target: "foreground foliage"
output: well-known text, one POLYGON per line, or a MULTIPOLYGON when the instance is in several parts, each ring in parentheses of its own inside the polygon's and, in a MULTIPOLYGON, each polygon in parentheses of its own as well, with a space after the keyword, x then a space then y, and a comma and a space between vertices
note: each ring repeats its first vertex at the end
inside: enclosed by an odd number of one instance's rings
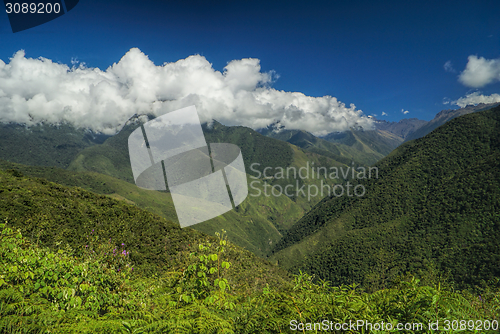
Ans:
MULTIPOLYGON (((497 291, 490 291, 479 297, 463 292, 456 292, 436 286, 422 286, 417 279, 403 280, 393 288, 366 294, 355 286, 330 287, 325 281, 314 282, 312 277, 304 273, 295 276, 291 286, 278 289, 266 287, 261 291, 250 293, 245 290, 231 287, 227 278, 232 267, 226 256, 227 243, 224 234, 219 234, 216 242, 199 244, 197 251, 192 253, 186 266, 182 269, 144 278, 132 269, 125 243, 116 249, 109 240, 102 240, 92 234, 81 257, 74 257, 70 248, 51 250, 34 244, 6 224, 0 224, 0 333, 283 333, 290 332, 300 324, 322 323, 325 319, 334 323, 363 320, 375 323, 423 323, 423 330, 414 332, 430 333, 426 327, 429 322, 463 319, 472 320, 490 320, 490 326, 499 320, 500 296, 497 291)), ((460 333, 489 332, 464 330, 460 333)))

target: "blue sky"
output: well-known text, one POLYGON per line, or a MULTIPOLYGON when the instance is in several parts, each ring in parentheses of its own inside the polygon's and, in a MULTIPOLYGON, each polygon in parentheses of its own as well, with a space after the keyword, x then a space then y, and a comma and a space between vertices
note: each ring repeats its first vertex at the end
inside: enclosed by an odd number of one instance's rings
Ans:
POLYGON ((13 34, 5 13, 0 14, 0 59, 7 63, 19 49, 25 50, 26 58, 42 57, 71 66, 72 58, 85 63, 87 67, 97 67, 104 71, 119 60, 132 48, 138 48, 158 66, 197 54, 205 57, 217 71, 222 71, 229 61, 245 58, 259 58, 262 72, 274 71, 272 88, 289 92, 300 92, 312 97, 333 96, 348 106, 352 103, 365 114, 392 121, 412 117, 429 120, 440 110, 459 107, 451 104, 445 105, 443 101, 453 101, 477 91, 486 96, 500 92, 500 85, 496 71, 491 79, 482 80, 476 85, 458 78, 468 63, 468 56, 485 57, 483 63, 497 70, 500 53, 500 1, 443 1, 439 2, 375 1, 314 2, 306 1, 184 1, 180 2, 148 0, 138 1, 107 1, 82 0, 74 9, 56 20, 28 30, 13 34))

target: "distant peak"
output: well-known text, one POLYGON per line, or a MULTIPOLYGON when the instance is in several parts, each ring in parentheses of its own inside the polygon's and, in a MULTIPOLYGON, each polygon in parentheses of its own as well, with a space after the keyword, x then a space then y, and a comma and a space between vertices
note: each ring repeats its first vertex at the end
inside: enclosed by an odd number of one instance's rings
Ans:
POLYGON ((155 118, 155 116, 151 114, 138 114, 136 113, 127 120, 123 126, 124 127, 130 125, 139 123, 143 124, 155 118))
POLYGON ((270 131, 276 134, 282 132, 284 129, 285 131, 285 126, 278 120, 273 123, 269 125, 265 128, 265 130, 270 131))

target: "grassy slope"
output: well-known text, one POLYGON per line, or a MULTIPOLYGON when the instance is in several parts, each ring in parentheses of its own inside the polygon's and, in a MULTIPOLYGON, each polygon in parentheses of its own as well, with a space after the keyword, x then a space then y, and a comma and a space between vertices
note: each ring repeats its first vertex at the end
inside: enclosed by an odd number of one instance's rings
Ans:
MULTIPOLYGON (((193 226, 193 228, 211 235, 222 229, 228 230, 229 240, 240 246, 245 248, 260 256, 265 256, 269 251, 272 245, 281 238, 281 231, 287 228, 291 222, 295 222, 303 215, 304 211, 286 196, 274 197, 255 197, 249 196, 239 207, 237 211, 232 210, 223 215, 193 226)), ((44 178, 57 183, 69 186, 77 186, 115 199, 122 200, 163 217, 178 224, 174 206, 169 193, 141 189, 134 185, 107 175, 91 172, 74 172, 55 168, 33 167, 0 161, 0 169, 16 169, 27 175, 44 178)), ((254 185, 260 189, 262 185, 254 185)))
MULTIPOLYGON (((236 211, 231 211, 223 215, 192 227, 211 235, 222 228, 228 231, 229 240, 261 256, 265 256, 288 228, 321 199, 318 195, 308 199, 300 194, 289 199, 286 195, 277 196, 249 196, 236 211)), ((342 166, 342 164, 330 159, 298 148, 282 141, 266 137, 246 127, 227 127, 215 121, 210 127, 203 125, 203 130, 208 143, 225 142, 236 144, 241 148, 247 172, 250 176, 258 175, 252 169, 262 172, 264 168, 271 167, 274 173, 277 167, 293 167, 297 169, 306 165, 307 161, 316 166, 342 166), (251 163, 259 163, 251 169, 251 163)), ((127 144, 129 134, 137 127, 139 123, 129 123, 121 132, 107 140, 104 144, 90 147, 82 151, 68 168, 73 171, 91 171, 109 175, 133 183, 127 144)), ((131 201, 142 207, 172 220, 177 221, 169 194, 155 200, 155 195, 142 196, 145 192, 138 192, 124 185, 114 186, 115 198, 123 198, 131 201), (168 207, 162 207, 162 203, 168 203, 168 207)), ((266 180, 270 184, 283 186, 293 184, 295 190, 297 179, 291 180, 266 180)), ((319 184, 321 180, 299 180, 300 186, 305 185, 319 184)), ((262 190, 262 177, 260 183, 254 183, 256 188, 262 190)), ((250 195, 259 193, 249 189, 250 195)))
MULTIPOLYGON (((236 209, 204 222, 191 227, 210 235, 224 228, 228 233, 229 240, 240 246, 245 248, 260 256, 266 256, 274 244, 278 242, 284 232, 308 210, 322 198, 313 196, 309 200, 301 196, 294 201, 283 194, 277 197, 268 192, 269 196, 264 196, 263 179, 249 178, 249 186, 251 182, 253 187, 249 187, 249 197, 236 209)), ((0 169, 16 169, 27 175, 44 178, 53 182, 69 186, 76 186, 120 200, 126 201, 177 223, 177 218, 171 197, 169 193, 144 190, 132 184, 110 176, 94 172, 76 172, 53 168, 27 166, 0 161, 0 169)), ((342 165, 324 157, 301 150, 293 145, 294 158, 291 166, 297 169, 305 165, 308 161, 316 166, 340 166, 342 165)), ((317 184, 322 179, 306 180, 301 183, 307 185, 317 184)), ((294 184, 294 180, 289 182, 294 184)), ((100 147, 96 146, 91 149, 100 147)))
POLYGON ((461 285, 479 284, 482 279, 487 280, 500 275, 499 268, 493 264, 499 262, 500 216, 500 108, 491 111, 463 116, 448 123, 422 139, 406 143, 377 164, 380 169, 380 178, 372 180, 367 186, 367 195, 361 198, 338 198, 325 199, 298 222, 278 244, 273 259, 285 267, 294 270, 305 269, 337 284, 356 281, 382 286, 392 279, 404 273, 421 271, 429 273, 434 265, 443 273, 448 272, 452 280, 461 285))
MULTIPOLYGON (((87 237, 92 230, 103 240, 111 239, 116 246, 125 241, 135 267, 145 273, 164 272, 183 265, 190 252, 194 251, 198 243, 209 239, 213 242, 214 238, 189 228, 182 229, 176 224, 159 216, 124 202, 90 192, 80 188, 63 186, 41 179, 24 176, 17 171, 0 171, 0 218, 7 221, 10 226, 18 227, 31 240, 53 248, 68 244, 80 255, 87 241, 87 237)), ((230 257, 235 266, 233 284, 239 285, 249 285, 252 289, 266 283, 278 285, 283 283, 288 274, 249 252, 238 247, 231 247, 232 251, 230 257)))
POLYGON ((0 124, 0 159, 29 165, 52 166, 63 168, 67 168, 78 152, 88 147, 101 143, 107 136, 94 134, 84 130, 78 129, 66 124, 58 125, 60 126, 39 124, 28 128, 22 125, 16 124, 0 124))

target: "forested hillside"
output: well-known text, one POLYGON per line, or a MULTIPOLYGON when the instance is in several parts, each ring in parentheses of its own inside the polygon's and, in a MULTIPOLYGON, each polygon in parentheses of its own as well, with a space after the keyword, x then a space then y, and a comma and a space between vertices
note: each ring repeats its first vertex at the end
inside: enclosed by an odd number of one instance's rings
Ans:
POLYGON ((58 125, 48 124, 38 124, 29 127, 23 124, 7 123, 0 123, 0 159, 23 164, 35 166, 51 166, 63 168, 67 168, 71 162, 81 150, 91 146, 103 143, 109 136, 82 129, 78 129, 71 125, 62 123, 58 125))
MULTIPOLYGON (((43 179, 27 177, 15 169, 8 171, 0 171, 0 218, 14 228, 19 228, 31 242, 53 248, 65 248, 67 244, 75 251, 75 255, 80 255, 93 236, 98 236, 100 241, 109 243, 120 248, 120 243, 125 243, 126 248, 131 254, 130 259, 135 268, 147 273, 168 271, 178 267, 186 260, 188 253, 194 251, 198 243, 206 239, 206 235, 189 228, 182 229, 175 223, 130 204, 90 192, 77 187, 66 187, 43 179)), ((266 263, 250 252, 235 247, 234 259, 237 270, 257 278, 255 268, 252 269, 251 263, 266 263)), ((264 275, 270 278, 276 273, 285 273, 274 266, 267 264, 263 267, 269 266, 264 275)), ((263 275, 262 282, 251 281, 250 285, 266 283, 263 275)), ((283 278, 278 274, 275 282, 281 282, 283 278)))
MULTIPOLYGON (((345 166, 340 162, 299 148, 279 140, 266 137, 249 128, 240 126, 228 127, 214 121, 210 125, 204 123, 202 127, 207 143, 231 143, 240 146, 249 180, 249 196, 238 208, 218 217, 194 226, 194 228, 209 234, 222 229, 227 230, 229 240, 261 256, 268 256, 272 246, 281 238, 282 234, 308 210, 324 196, 304 196, 293 191, 291 197, 281 193, 277 196, 271 194, 269 190, 264 194, 266 184, 284 187, 290 183, 294 189, 313 184, 319 184, 323 179, 303 179, 292 176, 286 179, 266 178, 263 174, 263 169, 268 168, 268 174, 275 175, 277 168, 312 168, 311 163, 318 167, 345 166)), ((111 176, 134 184, 128 149, 128 135, 143 123, 153 117, 143 115, 132 117, 119 133, 107 139, 103 144, 90 147, 81 151, 67 169, 74 172, 95 172, 111 176)), ((121 185, 112 192, 118 199, 126 199, 176 222, 177 218, 169 195, 150 194, 155 192, 130 189, 125 185, 121 185), (139 191, 142 196, 136 196, 139 191)), ((329 183, 341 181, 333 180, 329 183)), ((111 182, 116 185, 116 180, 111 182)))
MULTIPOLYGON (((428 333, 428 323, 439 321, 441 330, 455 319, 485 319, 484 324, 471 324, 486 333, 493 333, 498 326, 500 303, 497 290, 485 290, 480 300, 468 292, 459 293, 440 286, 437 281, 427 287, 414 278, 401 280, 388 289, 372 293, 365 293, 354 285, 335 287, 324 281, 316 282, 305 272, 291 278, 287 272, 227 242, 223 231, 212 238, 188 228, 181 229, 175 224, 131 205, 77 188, 71 188, 24 176, 18 170, 0 171, 0 325, 0 333, 241 333, 290 333, 299 328, 313 328, 315 322, 332 329, 349 319, 390 324, 391 328, 409 323, 415 333, 428 333)), ((366 331, 362 325, 349 332, 366 331)))
MULTIPOLYGON (((208 127, 206 123, 202 127, 207 143, 215 143, 224 142, 238 145, 242 152, 247 173, 251 173, 250 165, 255 162, 259 163, 261 167, 254 167, 261 170, 267 166, 274 167, 278 166, 287 167, 292 163, 293 153, 290 145, 278 140, 265 137, 249 128, 240 126, 236 127, 227 127, 215 121, 208 127)), ((67 169, 75 171, 92 171, 113 176, 134 183, 128 150, 128 136, 142 123, 154 116, 133 117, 116 135, 109 138, 102 144, 82 150, 67 169)))
POLYGON ((467 115, 452 120, 421 139, 404 144, 376 165, 379 169, 380 179, 371 179, 366 185, 366 196, 359 197, 326 198, 292 227, 276 247, 273 259, 292 271, 305 270, 337 284, 357 282, 376 288, 383 288, 398 276, 408 273, 419 273, 423 276, 436 275, 447 276, 458 287, 469 287, 482 284, 500 276, 500 243, 500 136, 500 107, 491 110, 467 115))
MULTIPOLYGON (((246 200, 235 210, 231 210, 222 215, 196 225, 193 228, 211 235, 215 232, 223 229, 227 230, 229 240, 242 247, 260 256, 267 256, 271 248, 281 237, 283 233, 309 209, 323 197, 319 196, 309 197, 300 195, 290 197, 284 194, 272 195, 268 185, 265 190, 265 183, 284 186, 291 183, 295 190, 297 183, 301 187, 320 183, 324 178, 303 180, 299 178, 281 179, 266 179, 262 176, 258 179, 249 176, 248 180, 249 188, 249 194, 246 200)), ((105 174, 85 171, 76 172, 56 168, 29 166, 0 161, 0 169, 16 169, 27 175, 44 178, 50 181, 69 186, 78 186, 96 193, 103 194, 116 199, 123 200, 177 223, 177 218, 171 195, 167 192, 161 192, 140 189, 133 184, 105 174)), ((278 144, 287 147, 292 147, 293 159, 290 165, 297 170, 311 164, 318 166, 343 166, 328 158, 304 151, 285 143, 275 140, 278 144)), ((91 148, 100 158, 107 157, 102 152, 123 156, 128 154, 125 148, 113 149, 123 141, 115 138, 109 138, 115 140, 111 145, 97 145, 91 148)), ((265 143, 261 143, 257 147, 249 149, 255 154, 265 154, 265 143)), ((247 170, 249 172, 261 170, 268 166, 259 164, 247 170)), ((275 169, 271 168, 270 174, 274 175, 275 169)), ((239 140, 230 138, 230 134, 225 140, 239 140)), ((241 137, 244 142, 246 135, 241 137)), ((260 138, 269 139, 259 135, 260 138)))

